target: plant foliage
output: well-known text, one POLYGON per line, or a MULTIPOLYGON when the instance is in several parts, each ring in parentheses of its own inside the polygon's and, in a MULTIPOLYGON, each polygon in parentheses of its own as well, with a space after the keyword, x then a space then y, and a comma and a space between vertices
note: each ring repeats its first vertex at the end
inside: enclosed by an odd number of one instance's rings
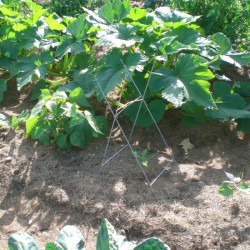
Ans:
POLYGON ((29 0, 5 2, 0 3, 0 70, 8 73, 8 79, 0 79, 0 100, 4 99, 9 79, 16 79, 18 91, 27 91, 28 86, 31 90, 31 99, 38 102, 29 113, 8 122, 4 116, 0 117, 0 125, 12 124, 13 127, 18 127, 20 122, 26 122, 26 135, 47 144, 54 141, 60 148, 66 148, 71 145, 83 148, 94 137, 99 137, 105 134, 106 123, 104 117, 95 114, 95 100, 101 101, 115 91, 123 91, 121 103, 114 100, 113 104, 118 104, 125 109, 124 114, 138 126, 147 126, 160 121, 166 110, 172 107, 182 111, 184 124, 190 127, 199 125, 211 119, 226 120, 235 120, 240 130, 250 131, 250 82, 226 82, 222 69, 227 64, 240 68, 250 64, 250 52, 233 52, 231 41, 221 32, 206 37, 200 26, 195 23, 200 18, 166 7, 157 7, 154 11, 131 7, 129 1, 111 0, 97 10, 81 9, 86 13, 81 13, 76 17, 60 16, 29 0), (143 94, 145 102, 141 105, 135 100, 143 94))
MULTIPOLYGON (((120 250, 124 249, 129 250, 146 250, 150 249, 155 250, 171 250, 166 244, 162 243, 159 239, 155 238, 149 238, 142 242, 137 245, 134 243, 127 241, 126 237, 118 234, 116 232, 112 225, 111 225, 106 218, 102 222, 99 230, 97 239, 96 250, 120 250)), ((84 238, 81 233, 76 227, 67 225, 60 232, 56 241, 54 242, 47 243, 44 250, 86 250, 84 238)), ((28 234, 24 232, 20 233, 21 232, 13 234, 9 237, 8 244, 9 250, 39 250, 35 242, 32 237, 28 234)))

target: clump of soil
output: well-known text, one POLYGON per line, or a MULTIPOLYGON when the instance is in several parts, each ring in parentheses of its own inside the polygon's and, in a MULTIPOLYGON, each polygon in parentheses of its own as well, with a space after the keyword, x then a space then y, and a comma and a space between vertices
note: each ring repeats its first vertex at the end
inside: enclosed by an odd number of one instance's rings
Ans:
MULTIPOLYGON (((107 218, 115 227, 119 233, 126 235, 128 239, 138 242, 148 237, 153 236, 159 237, 173 249, 234 249, 243 250, 250 248, 250 229, 249 220, 250 198, 248 194, 237 192, 233 198, 225 198, 218 193, 218 187, 226 177, 224 170, 238 176, 242 170, 246 179, 250 178, 249 166, 250 156, 250 140, 248 135, 240 134, 230 130, 229 124, 213 122, 196 129, 187 129, 183 127, 177 117, 169 113, 159 125, 170 148, 165 146, 154 127, 147 129, 136 128, 134 135, 131 141, 133 148, 139 152, 146 148, 154 157, 150 161, 145 171, 149 179, 153 180, 162 169, 172 158, 172 153, 177 163, 170 164, 171 168, 165 171, 150 188, 141 171, 136 165, 131 152, 128 147, 119 154, 100 170, 100 166, 107 141, 106 139, 94 141, 83 150, 75 149, 61 151, 52 146, 46 147, 32 140, 25 138, 22 131, 16 132, 4 128, 0 129, 0 241, 1 249, 7 249, 7 241, 10 234, 19 231, 25 231, 31 234, 42 249, 46 242, 55 240, 60 229, 67 224, 76 225, 84 235, 88 249, 95 249, 98 228, 103 218, 107 218), (196 146, 186 155, 179 144, 182 140, 190 137, 190 142, 196 146)), ((116 128, 108 150, 108 156, 122 148, 125 144, 120 130, 116 128)), ((129 133, 130 123, 122 121, 125 131, 129 133)), ((6 111, 15 112, 15 108, 7 107, 6 111)))

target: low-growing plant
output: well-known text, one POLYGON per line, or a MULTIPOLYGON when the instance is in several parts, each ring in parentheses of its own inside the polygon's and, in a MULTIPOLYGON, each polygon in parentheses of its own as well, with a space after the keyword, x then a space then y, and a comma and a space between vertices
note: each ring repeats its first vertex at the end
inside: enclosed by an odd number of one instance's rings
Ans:
MULTIPOLYGON (((170 250, 169 246, 163 243, 157 238, 149 238, 138 244, 138 245, 133 242, 129 242, 126 238, 127 237, 117 234, 112 225, 109 223, 107 219, 104 219, 101 224, 97 237, 96 250, 151 250, 170 250)), ((87 250, 83 235, 81 233, 76 227, 67 225, 60 232, 56 241, 54 242, 47 243, 44 250, 87 250)), ((11 235, 8 241, 9 250, 39 250, 38 246, 30 235, 26 233, 16 233, 11 235)))
MULTIPOLYGON (((144 149, 141 153, 140 155, 137 151, 134 150, 133 153, 135 156, 139 161, 143 167, 148 168, 148 164, 150 160, 154 158, 154 154, 148 154, 148 153, 147 149, 144 149)), ((138 166, 138 163, 136 162, 132 165, 134 166, 138 166)))
POLYGON ((241 174, 242 176, 240 177, 236 177, 232 174, 227 172, 225 172, 226 175, 229 180, 225 181, 223 181, 219 188, 219 193, 223 195, 224 196, 232 196, 237 190, 241 191, 246 192, 249 194, 250 194, 250 186, 244 181, 243 176, 243 174, 241 174))

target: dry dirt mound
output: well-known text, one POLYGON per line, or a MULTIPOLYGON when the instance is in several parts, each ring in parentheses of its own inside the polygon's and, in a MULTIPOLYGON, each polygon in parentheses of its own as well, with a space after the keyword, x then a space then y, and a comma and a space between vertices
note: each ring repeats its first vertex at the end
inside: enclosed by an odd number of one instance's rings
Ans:
MULTIPOLYGON (((21 131, 17 133, 2 128, 0 134, 0 241, 1 249, 7 249, 7 239, 10 234, 22 230, 32 234, 41 248, 45 242, 54 240, 60 229, 67 224, 76 225, 83 233, 87 242, 88 249, 95 249, 96 234, 101 221, 106 216, 119 232, 125 234, 129 240, 139 241, 150 236, 156 236, 160 238, 174 249, 250 249, 250 213, 250 198, 246 194, 238 193, 232 198, 225 198, 218 193, 218 186, 226 177, 224 171, 230 172, 238 176, 243 169, 246 179, 250 179, 249 163, 250 157, 250 141, 248 136, 240 137, 234 132, 230 131, 226 124, 211 123, 201 128, 188 130, 182 127, 175 118, 161 122, 160 126, 176 158, 178 165, 172 164, 171 170, 164 173, 154 185, 154 192, 147 186, 144 178, 139 168, 134 167, 134 160, 129 150, 125 150, 114 159, 107 164, 99 176, 98 173, 105 148, 106 140, 95 141, 83 150, 74 149, 66 151, 59 151, 53 146, 45 147, 24 137, 21 131), (189 138, 195 146, 186 158, 179 144, 184 138, 189 138)), ((152 129, 137 129, 133 143, 136 150, 140 151, 146 148, 155 156, 146 171, 150 178, 154 178, 161 163, 168 159, 168 155, 164 155, 165 150, 156 131, 152 129)), ((118 129, 109 148, 109 154, 122 147, 123 141, 118 129)))

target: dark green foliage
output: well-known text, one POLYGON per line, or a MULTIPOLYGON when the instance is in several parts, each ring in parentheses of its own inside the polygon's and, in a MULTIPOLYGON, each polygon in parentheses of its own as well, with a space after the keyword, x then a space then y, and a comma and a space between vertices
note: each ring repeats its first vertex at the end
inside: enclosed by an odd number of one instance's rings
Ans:
POLYGON ((104 117, 95 115, 95 102, 102 100, 114 91, 123 91, 121 102, 117 101, 112 94, 113 104, 125 109, 124 114, 138 126, 149 126, 160 121, 166 110, 172 107, 178 109, 184 114, 183 123, 189 127, 199 125, 210 119, 227 120, 236 120, 239 124, 239 129, 250 132, 250 115, 249 82, 231 82, 223 76, 222 66, 228 64, 240 68, 250 64, 250 53, 246 52, 236 53, 229 39, 221 32, 206 37, 200 26, 194 23, 200 18, 166 7, 160 7, 153 11, 131 7, 129 1, 113 0, 95 11, 84 8, 85 13, 74 17, 61 17, 28 0, 19 3, 0 5, 0 68, 8 74, 8 79, 0 79, 0 100, 4 99, 9 79, 17 79, 18 91, 25 91, 29 85, 31 89, 31 99, 39 101, 31 111, 12 118, 11 122, 0 116, 1 125, 8 125, 18 128, 22 123, 26 123, 26 134, 45 144, 54 142, 61 148, 66 148, 72 145, 83 148, 94 137, 104 136, 106 125, 104 117), (136 101, 140 94, 144 94, 145 103, 141 104, 136 101))
POLYGON ((205 30, 207 35, 213 34, 219 32, 224 33, 231 41, 237 47, 242 50, 250 50, 250 4, 248 0, 229 0, 225 1, 213 0, 195 0, 197 1, 189 0, 166 0, 164 1, 154 1, 157 2, 165 2, 165 6, 169 6, 176 9, 186 12, 192 15, 196 15, 201 16, 197 23, 205 30))
MULTIPOLYGON (((107 219, 104 219, 101 224, 99 230, 97 239, 96 250, 154 250, 170 250, 170 248, 166 245, 156 238, 150 238, 137 245, 134 243, 127 241, 126 237, 123 236, 116 233, 114 228, 108 221, 107 219)), ((65 226, 60 232, 57 240, 53 243, 47 243, 44 250, 86 250, 84 238, 81 233, 76 227, 72 226, 65 226)), ((16 233, 11 235, 8 241, 8 246, 9 250, 39 250, 39 249, 31 236, 26 233, 16 233)))

